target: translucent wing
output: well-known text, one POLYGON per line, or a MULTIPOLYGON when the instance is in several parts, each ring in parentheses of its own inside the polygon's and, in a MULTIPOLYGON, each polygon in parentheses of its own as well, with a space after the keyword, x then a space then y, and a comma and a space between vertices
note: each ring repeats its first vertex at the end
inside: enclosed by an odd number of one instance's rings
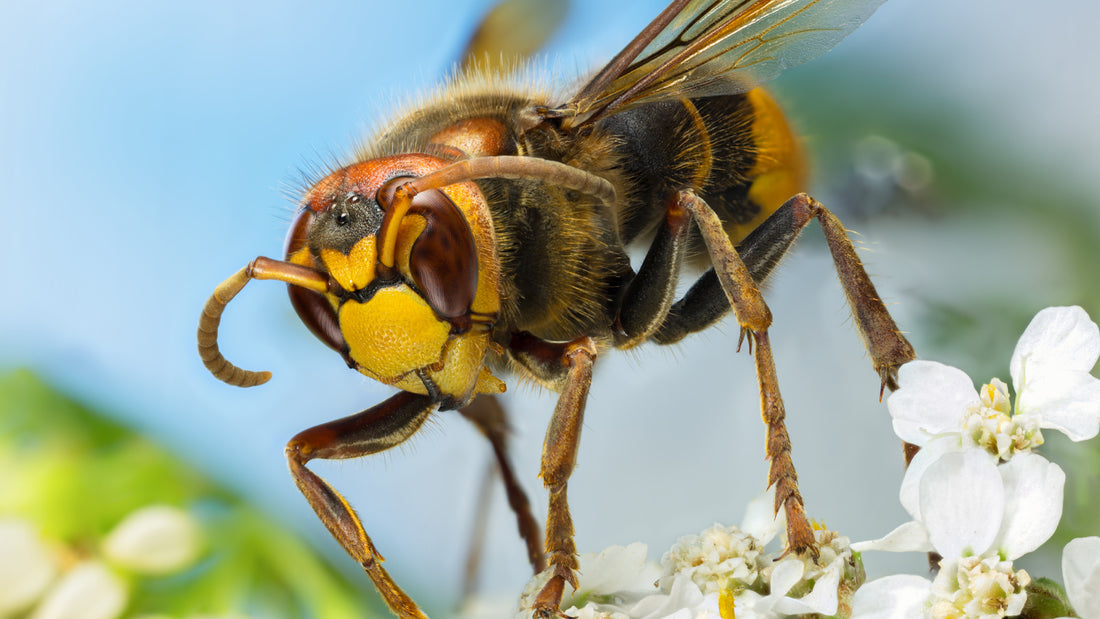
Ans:
POLYGON ((463 54, 462 69, 468 70, 475 66, 499 70, 513 69, 537 52, 556 31, 566 17, 570 4, 569 0, 501 0, 485 16, 469 42, 463 54))
POLYGON ((562 108, 568 126, 590 123, 609 113, 642 103, 679 96, 703 96, 744 92, 773 78, 786 68, 805 62, 827 51, 865 20, 885 0, 675 0, 661 14, 562 108))

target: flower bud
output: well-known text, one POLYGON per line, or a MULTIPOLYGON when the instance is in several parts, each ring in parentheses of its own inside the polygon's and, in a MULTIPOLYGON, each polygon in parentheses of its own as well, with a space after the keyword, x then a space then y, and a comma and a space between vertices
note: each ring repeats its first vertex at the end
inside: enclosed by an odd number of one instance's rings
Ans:
POLYGON ((8 617, 28 608, 32 603, 39 599, 48 586, 56 577, 58 570, 56 558, 38 535, 31 524, 21 520, 11 519, 0 521, 0 617, 8 617))
POLYGON ((184 510, 169 506, 158 505, 142 508, 131 513, 110 532, 104 541, 103 550, 106 557, 117 565, 138 573, 149 574, 164 574, 178 571, 190 565, 198 558, 201 548, 201 536, 197 522, 184 510))
POLYGON ((88 561, 77 565, 64 574, 60 580, 49 592, 32 614, 30 619, 117 619, 125 609, 129 594, 125 583, 109 570, 107 566, 98 561, 88 561))

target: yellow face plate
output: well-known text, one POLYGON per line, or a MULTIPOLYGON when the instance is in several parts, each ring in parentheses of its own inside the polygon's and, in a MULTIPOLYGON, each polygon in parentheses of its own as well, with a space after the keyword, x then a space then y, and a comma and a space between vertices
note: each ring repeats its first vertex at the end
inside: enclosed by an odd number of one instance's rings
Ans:
POLYGON ((385 382, 393 382, 412 371, 436 364, 442 359, 442 352, 449 338, 450 324, 438 319, 429 305, 407 285, 402 284, 378 290, 366 303, 351 301, 343 303, 338 314, 341 330, 350 349, 350 356, 365 369, 385 382))

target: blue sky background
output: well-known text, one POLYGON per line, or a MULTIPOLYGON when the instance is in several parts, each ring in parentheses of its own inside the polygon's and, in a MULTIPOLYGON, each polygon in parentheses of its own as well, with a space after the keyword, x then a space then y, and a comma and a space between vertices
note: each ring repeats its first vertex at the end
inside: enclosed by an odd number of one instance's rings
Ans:
MULTIPOLYGON (((297 430, 376 404, 390 391, 353 373, 300 326, 279 286, 253 282, 228 310, 221 343, 229 358, 247 368, 273 370, 273 382, 255 390, 236 390, 212 380, 198 361, 193 338, 200 307, 215 285, 257 255, 279 256, 293 205, 282 193, 306 169, 347 148, 409 95, 430 86, 448 71, 488 2, 284 2, 42 1, 0 5, 0 253, 6 300, 0 303, 0 368, 29 367, 163 442, 327 545, 329 541, 286 474, 281 447, 297 430)), ((1066 0, 1044 14, 1021 0, 892 0, 833 52, 782 77, 775 86, 781 96, 794 94, 792 118, 813 117, 815 101, 804 85, 828 76, 821 98, 850 105, 854 117, 903 101, 906 119, 936 127, 939 110, 952 109, 955 122, 990 140, 967 148, 1003 160, 1006 151, 1023 153, 1035 182, 1088 187, 1100 166, 1097 6, 1066 0)), ((737 330, 729 325, 672 349, 608 355, 597 372, 571 497, 582 551, 641 539, 650 543, 654 559, 677 537, 719 521, 737 523, 746 500, 763 488, 765 467, 751 358, 732 354, 737 330)), ((812 229, 807 247, 788 260, 772 288, 777 361, 810 514, 854 536, 881 535, 903 519, 895 498, 901 471, 900 452, 828 261, 812 229)), ((461 420, 442 414, 437 425, 391 456, 315 466, 357 505, 393 573, 418 596, 453 598, 487 449, 461 420)), ((959 230, 898 218, 859 226, 872 269, 903 322, 919 310, 922 297, 1007 287, 1038 309, 1073 295, 1047 267, 1058 243, 1002 231, 998 221, 959 230)), ((610 56, 661 9, 662 2, 605 0, 577 6, 548 51, 566 75, 610 56)), ((554 398, 511 383, 518 467, 541 518, 546 502, 535 477, 541 440, 554 398)), ((484 577, 487 589, 509 595, 527 578, 513 524, 499 495, 494 504, 484 577)), ((807 127, 811 141, 829 127, 807 127)))

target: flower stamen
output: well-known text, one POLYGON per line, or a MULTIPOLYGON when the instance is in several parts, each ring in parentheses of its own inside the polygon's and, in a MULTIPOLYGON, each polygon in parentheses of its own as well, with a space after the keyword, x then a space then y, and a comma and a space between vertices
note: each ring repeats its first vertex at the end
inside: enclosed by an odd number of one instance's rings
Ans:
POLYGON ((932 585, 928 601, 929 615, 935 619, 966 617, 1002 617, 1018 615, 1022 610, 1027 597, 1026 588, 1031 579, 1025 570, 1013 571, 1012 561, 1003 561, 996 557, 969 556, 944 564, 932 585))
POLYGON ((962 419, 963 433, 973 444, 1006 461, 1016 453, 1029 452, 1041 445, 1044 441, 1037 419, 1031 416, 1012 415, 1011 400, 1006 383, 994 377, 990 383, 984 385, 979 391, 980 402, 969 406, 962 419))

